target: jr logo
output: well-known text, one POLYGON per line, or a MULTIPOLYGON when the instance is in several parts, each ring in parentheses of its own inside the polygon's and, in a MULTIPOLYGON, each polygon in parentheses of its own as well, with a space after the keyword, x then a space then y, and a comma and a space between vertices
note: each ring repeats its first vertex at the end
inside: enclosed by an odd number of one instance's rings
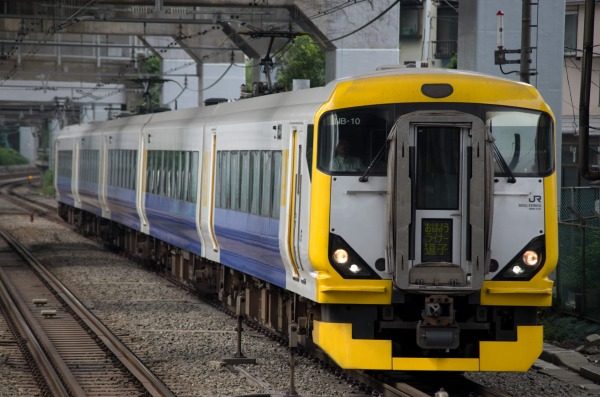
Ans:
POLYGON ((541 203, 541 199, 543 198, 539 195, 533 195, 528 197, 530 198, 528 199, 530 203, 541 203))

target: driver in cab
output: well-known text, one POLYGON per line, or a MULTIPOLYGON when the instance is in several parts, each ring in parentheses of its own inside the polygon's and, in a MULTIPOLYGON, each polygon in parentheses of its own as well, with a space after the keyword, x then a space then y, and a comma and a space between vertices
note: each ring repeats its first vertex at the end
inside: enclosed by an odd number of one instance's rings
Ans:
POLYGON ((340 140, 335 149, 335 154, 332 165, 332 171, 339 172, 359 172, 363 170, 364 166, 360 158, 350 155, 350 144, 348 140, 340 140))

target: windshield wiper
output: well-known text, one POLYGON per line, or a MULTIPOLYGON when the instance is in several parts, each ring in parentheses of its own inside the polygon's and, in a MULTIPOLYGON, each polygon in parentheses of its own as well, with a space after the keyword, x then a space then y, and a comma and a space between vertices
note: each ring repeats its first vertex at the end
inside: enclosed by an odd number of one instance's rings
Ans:
POLYGON ((516 179, 509 166, 504 158, 501 153, 495 142, 495 139, 492 138, 492 144, 493 154, 503 173, 508 178, 507 181, 509 183, 516 183, 516 179))
POLYGON ((375 156, 371 161, 368 166, 364 172, 359 178, 359 182, 367 182, 368 180, 368 176, 375 165, 385 151, 385 150, 388 146, 388 140, 386 137, 386 141, 378 151, 375 156))

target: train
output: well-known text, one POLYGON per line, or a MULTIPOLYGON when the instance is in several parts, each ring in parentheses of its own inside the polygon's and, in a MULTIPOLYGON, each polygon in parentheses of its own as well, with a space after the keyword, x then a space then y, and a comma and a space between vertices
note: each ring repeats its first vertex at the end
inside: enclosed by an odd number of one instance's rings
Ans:
POLYGON ((240 100, 211 106, 120 118, 100 123, 66 126, 54 139, 56 193, 61 217, 84 233, 95 236, 201 290, 213 294, 225 304, 243 311, 248 318, 285 335, 293 324, 299 344, 320 349, 342 368, 385 371, 527 371, 543 349, 543 328, 537 315, 540 308, 552 305, 553 274, 558 256, 554 115, 537 90, 528 84, 466 71, 390 68, 363 75, 332 81, 325 86, 240 100))

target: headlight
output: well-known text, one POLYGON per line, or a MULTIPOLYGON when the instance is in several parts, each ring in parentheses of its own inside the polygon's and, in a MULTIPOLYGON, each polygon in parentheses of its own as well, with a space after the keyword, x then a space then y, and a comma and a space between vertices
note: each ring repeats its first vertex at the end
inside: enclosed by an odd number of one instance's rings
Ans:
POLYGON ((329 238, 329 256, 331 265, 343 278, 376 279, 380 278, 375 272, 350 246, 345 240, 338 235, 330 233, 329 238))
POLYGON ((539 257, 538 253, 532 250, 528 250, 523 254, 522 259, 523 263, 528 266, 536 266, 539 262, 539 257))
POLYGON ((494 280, 503 280, 526 281, 531 279, 539 270, 543 266, 545 249, 545 238, 543 235, 535 238, 528 243, 494 278, 494 280))
POLYGON ((511 270, 513 274, 518 275, 522 274, 526 271, 522 267, 518 265, 514 265, 511 270))
POLYGON ((335 262, 339 264, 346 264, 348 261, 348 253, 346 250, 342 249, 336 249, 333 254, 332 257, 335 262))
POLYGON ((361 271, 361 267, 355 264, 353 264, 349 266, 349 270, 353 273, 356 274, 360 272, 361 271))

